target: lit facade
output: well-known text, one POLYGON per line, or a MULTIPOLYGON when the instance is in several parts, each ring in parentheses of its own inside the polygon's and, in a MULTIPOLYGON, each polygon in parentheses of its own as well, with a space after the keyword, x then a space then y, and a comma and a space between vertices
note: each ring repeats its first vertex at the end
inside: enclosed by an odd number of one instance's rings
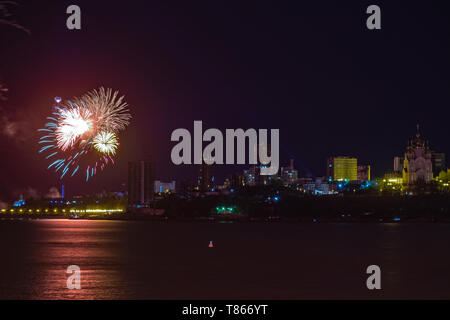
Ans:
POLYGON ((403 165, 404 159, 403 157, 400 157, 396 156, 398 157, 394 157, 394 172, 396 172, 401 173, 403 169, 403 165))
POLYGON ((171 192, 175 192, 176 188, 176 182, 174 181, 168 182, 164 182, 157 180, 154 183, 154 192, 157 193, 171 192))
POLYGON ((334 181, 354 181, 358 180, 357 177, 357 158, 345 157, 330 157, 327 161, 327 177, 329 182, 334 181))
POLYGON ((429 183, 433 180, 432 159, 432 153, 429 148, 428 142, 421 138, 419 131, 419 127, 417 125, 417 133, 415 137, 409 141, 405 154, 403 168, 403 183, 408 185, 415 184, 421 181, 425 183, 429 183))
POLYGON ((446 170, 446 160, 445 153, 433 152, 432 153, 432 159, 433 176, 435 177, 439 176, 439 173, 446 170))
POLYGON ((281 167, 281 178, 284 184, 291 185, 296 184, 298 180, 298 171, 294 169, 294 161, 292 158, 290 161, 290 166, 286 168, 287 167, 281 167))
POLYGON ((370 181, 371 171, 371 169, 370 165, 358 165, 357 168, 357 180, 370 181))
POLYGON ((215 181, 213 170, 213 165, 209 165, 205 163, 203 163, 197 167, 197 184, 196 189, 201 192, 208 192, 213 191, 214 187, 214 179, 215 181))

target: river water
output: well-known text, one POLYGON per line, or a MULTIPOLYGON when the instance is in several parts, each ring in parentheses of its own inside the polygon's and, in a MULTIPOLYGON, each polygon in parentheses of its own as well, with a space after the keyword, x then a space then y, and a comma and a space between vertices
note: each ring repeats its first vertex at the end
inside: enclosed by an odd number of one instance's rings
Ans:
POLYGON ((374 224, 340 223, 290 224, 286 223, 226 223, 178 222, 56 220, 0 220, 0 299, 450 299, 450 224, 374 224), (381 268, 381 290, 368 290, 366 286, 366 267, 376 264, 381 268), (69 275, 65 271, 70 264, 81 268, 81 290, 69 290, 65 284, 69 275), (207 245, 213 240, 213 249, 207 245))

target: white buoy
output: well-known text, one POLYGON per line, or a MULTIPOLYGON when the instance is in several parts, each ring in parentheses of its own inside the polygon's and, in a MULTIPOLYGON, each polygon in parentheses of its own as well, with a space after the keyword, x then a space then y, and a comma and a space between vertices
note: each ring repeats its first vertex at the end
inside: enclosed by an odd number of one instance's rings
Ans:
POLYGON ((209 243, 209 248, 210 248, 214 247, 212 239, 209 243))

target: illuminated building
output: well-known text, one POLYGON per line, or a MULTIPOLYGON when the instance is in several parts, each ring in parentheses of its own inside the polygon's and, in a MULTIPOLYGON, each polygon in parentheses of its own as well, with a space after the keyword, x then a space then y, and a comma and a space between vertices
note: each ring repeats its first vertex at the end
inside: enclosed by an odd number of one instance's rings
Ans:
POLYGON ((405 154, 403 168, 403 183, 408 185, 415 184, 421 181, 426 183, 430 183, 433 179, 432 162, 432 154, 428 146, 428 142, 421 138, 419 130, 419 125, 417 125, 417 132, 415 137, 409 141, 405 154))
POLYGON ((154 188, 152 166, 150 162, 146 161, 135 161, 128 163, 128 202, 129 206, 136 207, 145 207, 149 206, 154 194, 154 188))
POLYGON ((312 178, 308 177, 304 178, 302 178, 298 179, 298 182, 302 189, 304 193, 313 193, 316 187, 316 183, 315 182, 312 178))
POLYGON ((391 173, 389 173, 385 174, 383 178, 378 181, 379 190, 384 193, 391 194, 401 194, 404 190, 403 183, 403 179, 401 175, 401 173, 395 172, 391 173))
POLYGON ((316 195, 329 194, 331 188, 329 183, 327 183, 325 178, 317 177, 315 180, 314 194, 316 195))
POLYGON ((445 153, 432 152, 432 156, 431 160, 432 162, 433 176, 436 177, 440 175, 438 174, 442 171, 445 171, 446 167, 446 164, 445 153))
POLYGON ((370 175, 371 169, 370 165, 358 165, 357 168, 357 180, 371 181, 370 180, 370 175))
POLYGON ((437 177, 435 178, 440 182, 446 182, 450 181, 450 169, 445 170, 441 171, 437 177))
POLYGON ((383 182, 389 182, 393 184, 397 184, 401 185, 403 183, 403 179, 401 175, 401 174, 395 172, 393 173, 388 173, 384 175, 383 182))
POLYGON ((245 184, 248 186, 254 186, 258 184, 259 180, 259 167, 255 166, 254 166, 247 170, 244 170, 245 184))
POLYGON ((176 188, 176 182, 174 181, 168 182, 164 182, 157 180, 154 183, 154 192, 157 193, 171 192, 175 192, 176 188))
POLYGON ((401 157, 396 156, 395 158, 394 156, 394 172, 396 172, 401 173, 403 169, 403 165, 404 159, 405 158, 401 157))
POLYGON ((205 163, 203 163, 197 167, 197 184, 196 189, 201 192, 205 192, 214 191, 214 182, 213 165, 209 165, 205 163))
POLYGON ((281 178, 284 184, 291 185, 296 184, 298 179, 298 171, 294 169, 294 159, 290 159, 290 166, 286 168, 285 167, 281 167, 281 178))
POLYGON ((261 170, 262 168, 266 168, 268 166, 262 165, 256 165, 247 170, 244 170, 245 184, 245 185, 249 186, 266 185, 270 184, 272 181, 278 178, 277 174, 273 175, 261 175, 261 170))
POLYGON ((268 168, 268 166, 264 165, 262 165, 256 168, 258 173, 257 177, 257 181, 256 179, 258 185, 267 185, 276 180, 277 178, 278 180, 278 176, 277 174, 271 175, 262 175, 261 173, 261 169, 266 168, 268 168))
POLYGON ((327 160, 327 178, 329 182, 336 181, 357 181, 357 159, 349 157, 329 157, 327 160))
POLYGON ((230 183, 230 187, 234 189, 245 186, 246 184, 246 182, 245 175, 236 173, 232 175, 230 183))

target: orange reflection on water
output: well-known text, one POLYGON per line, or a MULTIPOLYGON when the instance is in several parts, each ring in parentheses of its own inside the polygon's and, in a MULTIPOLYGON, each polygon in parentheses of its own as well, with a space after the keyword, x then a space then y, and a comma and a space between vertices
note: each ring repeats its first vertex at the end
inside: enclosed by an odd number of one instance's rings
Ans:
POLYGON ((119 257, 122 249, 117 221, 58 220, 39 220, 38 225, 38 230, 30 252, 29 262, 31 262, 28 276, 31 281, 25 289, 27 299, 120 299, 128 295, 124 291, 127 287, 126 280, 120 267, 119 257), (67 279, 71 274, 66 273, 67 267, 71 265, 78 265, 81 270, 81 290, 67 288, 67 279))

